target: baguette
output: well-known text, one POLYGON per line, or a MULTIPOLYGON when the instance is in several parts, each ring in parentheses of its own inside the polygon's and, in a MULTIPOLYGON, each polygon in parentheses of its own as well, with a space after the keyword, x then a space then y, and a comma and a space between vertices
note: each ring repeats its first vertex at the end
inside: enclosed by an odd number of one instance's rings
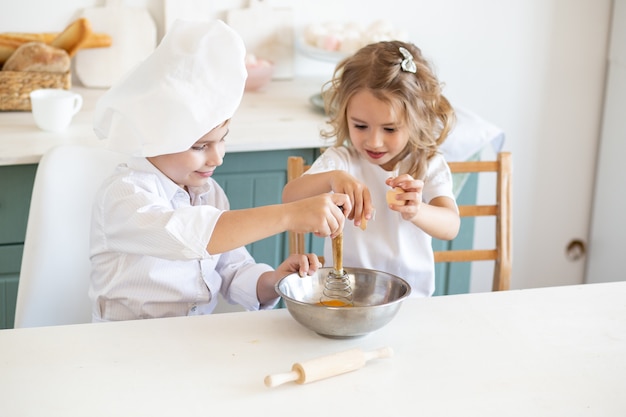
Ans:
POLYGON ((112 44, 112 39, 110 35, 103 33, 97 33, 91 32, 85 41, 81 46, 82 49, 95 48, 110 47, 112 44))
POLYGON ((27 33, 9 32, 0 33, 0 40, 17 42, 21 43, 30 42, 34 41, 41 42, 48 44, 59 34, 55 33, 27 33))
MULTIPOLYGON (((28 33, 6 32, 4 33, 0 33, 0 44, 5 45, 15 45, 19 46, 23 43, 34 41, 37 41, 49 44, 60 34, 55 32, 41 33, 28 33)), ((99 33, 91 32, 85 41, 81 46, 81 48, 97 48, 108 47, 112 45, 112 40, 111 36, 105 33, 99 33)))
POLYGON ((89 20, 83 17, 76 20, 71 23, 49 43, 51 46, 65 50, 71 58, 78 50, 86 41, 92 32, 89 20))

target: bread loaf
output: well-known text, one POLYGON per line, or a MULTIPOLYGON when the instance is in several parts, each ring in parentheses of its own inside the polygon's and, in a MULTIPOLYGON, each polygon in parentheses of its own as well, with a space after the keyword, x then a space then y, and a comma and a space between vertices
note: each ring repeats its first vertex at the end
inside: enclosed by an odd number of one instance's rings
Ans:
POLYGON ((90 20, 83 18, 79 18, 70 23, 63 31, 53 36, 47 33, 35 34, 4 33, 0 34, 0 62, 5 62, 20 45, 29 42, 36 41, 48 44, 54 47, 65 50, 71 58, 79 49, 89 44, 98 45, 106 43, 110 46, 111 39, 106 35, 100 35, 93 37, 90 20))
POLYGON ((92 32, 89 20, 85 18, 79 18, 66 27, 56 38, 51 41, 50 45, 62 49, 66 51, 71 58, 87 40, 92 32))
POLYGON ((23 71, 46 72, 53 72, 64 73, 70 70, 70 58, 68 54, 65 50, 50 46, 42 42, 29 42, 19 46, 12 55, 8 58, 3 67, 3 71, 23 71))
MULTIPOLYGON (((19 46, 27 42, 38 41, 50 44, 53 40, 59 36, 59 33, 52 33, 48 32, 40 33, 29 33, 5 32, 0 34, 0 64, 4 63, 15 51, 19 46)), ((80 45, 80 49, 110 47, 112 44, 112 40, 111 36, 105 33, 90 33, 86 40, 80 45)))

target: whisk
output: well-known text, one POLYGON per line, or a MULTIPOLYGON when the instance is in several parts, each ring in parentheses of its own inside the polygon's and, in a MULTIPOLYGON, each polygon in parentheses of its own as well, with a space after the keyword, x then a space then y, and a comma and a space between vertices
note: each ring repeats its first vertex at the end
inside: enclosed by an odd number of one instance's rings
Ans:
POLYGON ((343 234, 341 233, 332 240, 333 257, 334 265, 334 270, 328 273, 324 286, 323 294, 320 300, 321 304, 326 306, 341 307, 353 305, 353 298, 352 289, 348 274, 346 274, 343 268, 343 234))

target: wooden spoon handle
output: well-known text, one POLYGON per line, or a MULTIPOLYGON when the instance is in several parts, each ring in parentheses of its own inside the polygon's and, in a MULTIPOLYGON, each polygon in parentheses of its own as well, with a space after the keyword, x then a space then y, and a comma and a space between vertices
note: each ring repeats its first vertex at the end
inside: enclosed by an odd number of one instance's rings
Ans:
POLYGON ((343 267, 343 233, 341 233, 332 240, 333 258, 335 272, 338 276, 342 276, 344 274, 343 267))

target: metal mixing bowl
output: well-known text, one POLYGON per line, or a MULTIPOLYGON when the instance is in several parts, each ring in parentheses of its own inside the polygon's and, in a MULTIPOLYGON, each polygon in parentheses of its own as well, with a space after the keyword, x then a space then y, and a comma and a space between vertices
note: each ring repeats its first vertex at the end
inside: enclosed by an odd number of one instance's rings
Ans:
POLYGON ((314 275, 301 277, 297 274, 292 274, 285 277, 276 284, 276 290, 282 297, 289 312, 295 320, 305 327, 327 337, 339 338, 361 336, 376 330, 387 324, 396 314, 400 307, 402 302, 410 293, 410 286, 406 281, 394 275, 379 271, 359 268, 345 267, 345 271, 348 275, 353 293, 353 306, 345 307, 332 307, 320 304, 326 278, 332 272, 334 268, 320 268, 314 275))

